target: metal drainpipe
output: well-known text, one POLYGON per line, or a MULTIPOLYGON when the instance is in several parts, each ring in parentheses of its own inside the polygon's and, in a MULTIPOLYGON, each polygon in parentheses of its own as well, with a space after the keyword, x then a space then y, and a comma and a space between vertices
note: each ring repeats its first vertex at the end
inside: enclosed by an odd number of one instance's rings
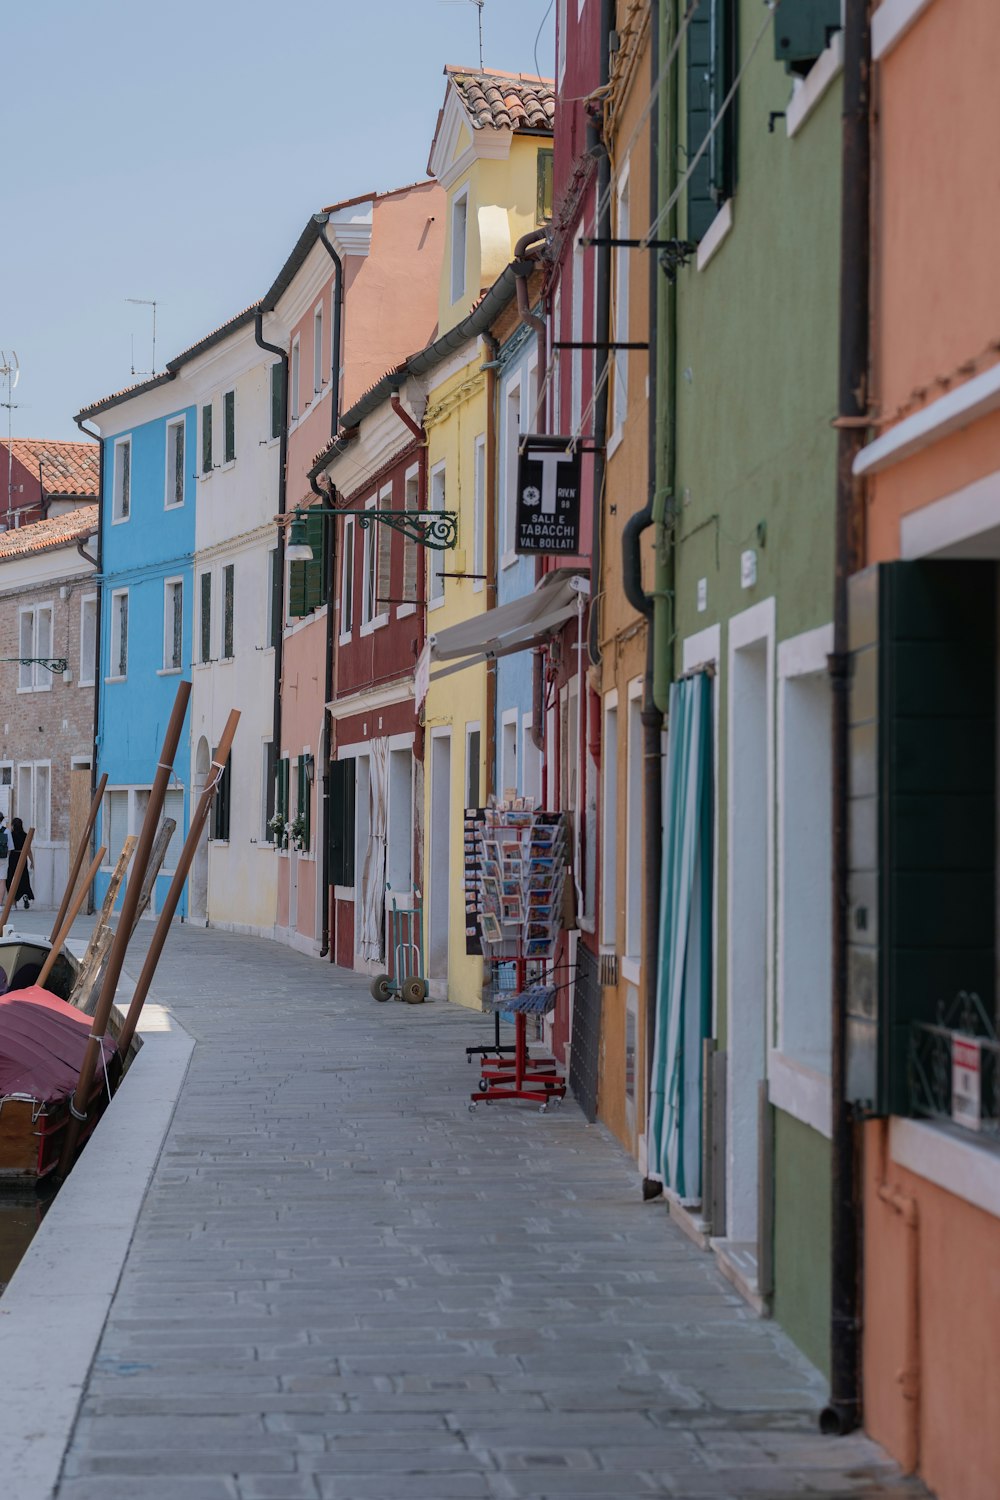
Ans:
POLYGON ((837 430, 836 531, 834 594, 834 647, 829 662, 832 693, 832 1016, 831 1020, 832 1182, 830 1347, 830 1399, 820 1416, 821 1432, 842 1436, 857 1427, 861 1418, 860 1359, 860 1296, 859 1127, 847 1098, 846 1079, 847 1060, 848 776, 848 578, 864 563, 863 512, 852 462, 865 440, 865 429, 856 421, 867 413, 869 279, 870 99, 870 46, 868 0, 846 0, 844 24, 840 321, 839 417, 848 421, 837 430))
MULTIPOLYGON (((607 242, 611 234, 610 159, 598 126, 593 121, 588 126, 588 151, 598 157, 597 188, 598 204, 602 205, 597 222, 598 247, 595 268, 597 280, 597 297, 594 339, 599 344, 595 365, 595 383, 600 386, 594 409, 594 457, 591 559, 591 601, 588 628, 588 653, 591 664, 598 667, 601 662, 600 631, 601 520, 606 467, 608 400, 607 368, 609 360, 611 251, 607 242)), ((601 0, 601 31, 600 87, 606 89, 610 76, 610 44, 614 21, 612 0, 601 0)))
MULTIPOLYGON (((73 420, 83 435, 99 444, 98 522, 97 533, 97 559, 90 559, 96 563, 95 580, 98 592, 98 604, 95 623, 95 662, 93 718, 93 750, 91 770, 91 798, 96 793, 100 718, 100 692, 102 656, 101 628, 103 584, 102 576, 103 532, 101 513, 103 508, 105 468, 105 454, 104 441, 101 435, 93 432, 83 425, 86 419, 76 415, 73 420)), ((88 898, 88 911, 94 911, 92 893, 88 898)), ((82 556, 88 556, 83 551, 81 542, 77 547, 82 556)))
MULTIPOLYGON (((662 791, 661 738, 664 716, 654 700, 655 602, 642 588, 640 537, 653 524, 657 477, 657 354, 659 269, 655 255, 650 254, 648 264, 649 286, 648 429, 648 489, 646 506, 628 520, 622 534, 623 587, 628 601, 646 618, 646 659, 641 720, 643 726, 644 850, 643 986, 645 1013, 645 1112, 648 1130, 655 1039, 662 856, 662 791)), ((650 116, 650 210, 657 204, 659 164, 658 136, 659 124, 658 104, 654 103, 650 116)), ((654 3, 651 16, 651 71, 654 88, 659 72, 659 7, 654 3)), ((642 1192, 646 1201, 662 1194, 662 1184, 648 1177, 643 1179, 642 1192)))
MULTIPOLYGON (((343 264, 340 255, 327 237, 328 215, 315 215, 315 220, 320 226, 320 240, 335 266, 335 287, 333 303, 333 323, 331 343, 331 440, 336 439, 339 430, 340 376, 342 349, 343 264)), ((325 958, 330 951, 330 897, 329 809, 331 778, 330 769, 331 757, 329 743, 324 760, 322 781, 321 860, 321 878, 323 889, 323 912, 320 956, 325 958)), ((335 646, 335 624, 334 591, 336 544, 335 524, 331 523, 329 544, 327 548, 325 588, 327 603, 325 651, 324 705, 331 701, 333 688, 333 661, 335 646)), ((330 497, 319 489, 315 478, 310 478, 311 487, 321 500, 332 505, 335 492, 331 487, 330 497)))
MULTIPOLYGON (((277 603, 278 617, 272 624, 275 657, 274 664, 272 732, 272 773, 276 777, 281 748, 282 712, 281 690, 283 667, 284 587, 285 528, 279 525, 278 532, 276 568, 278 583, 276 602, 272 597, 272 607, 277 603)), ((282 364, 283 406, 279 442, 278 508, 280 515, 285 515, 287 497, 287 462, 289 395, 289 360, 287 351, 279 346, 268 342, 263 337, 263 312, 259 310, 255 315, 255 341, 259 347, 278 356, 282 364)))
MULTIPOLYGON (((663 316, 663 352, 662 371, 666 381, 664 406, 666 415, 665 449, 654 499, 655 544, 654 629, 655 638, 653 692, 654 704, 665 715, 669 708, 669 690, 674 674, 674 596, 676 559, 672 518, 675 501, 677 462, 677 376, 678 354, 677 319, 677 285, 675 276, 668 279, 663 316)), ((678 91, 675 69, 671 71, 665 83, 665 116, 664 149, 660 159, 665 168, 666 178, 662 185, 661 200, 671 197, 676 185, 678 125, 678 91)), ((670 6, 670 35, 661 39, 661 45, 672 43, 678 28, 677 4, 675 0, 670 6)), ((666 238, 677 238, 677 206, 668 215, 664 231, 666 238)))
MULTIPOLYGON (((486 376, 486 406, 487 410, 485 524, 484 550, 485 560, 487 608, 495 607, 497 599, 496 520, 496 484, 495 473, 496 451, 496 410, 498 343, 488 332, 480 334, 488 357, 483 366, 486 376)), ((497 789, 496 754, 497 662, 493 659, 487 663, 485 736, 484 757, 486 772, 483 801, 497 789)), ((478 559, 473 558, 473 568, 478 568, 478 559)))

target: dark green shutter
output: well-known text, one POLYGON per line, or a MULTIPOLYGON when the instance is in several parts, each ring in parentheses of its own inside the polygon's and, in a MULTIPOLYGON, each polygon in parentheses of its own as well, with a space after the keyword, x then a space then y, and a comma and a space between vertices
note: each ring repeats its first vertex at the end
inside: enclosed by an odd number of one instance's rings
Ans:
POLYGON ((784 61, 787 72, 805 74, 829 44, 832 35, 841 28, 841 0, 782 0, 775 17, 774 28, 774 51, 776 59, 784 61))
POLYGON ((297 801, 296 814, 303 827, 301 838, 301 850, 308 851, 310 847, 311 821, 311 788, 307 773, 307 767, 310 757, 301 753, 297 758, 297 801))
POLYGON ((277 439, 281 434, 284 416, 284 383, 283 366, 280 361, 271 366, 270 373, 270 439, 277 439))
POLYGON ((201 576, 200 613, 200 661, 205 664, 211 660, 211 590, 212 580, 210 572, 203 572, 201 576))
MULTIPOLYGON (((688 25, 686 83, 686 161, 689 166, 704 142, 713 118, 718 114, 735 77, 736 37, 736 0, 702 0, 688 25)), ((734 188, 736 100, 728 108, 687 182, 687 238, 699 241, 734 188)))
POLYGON ((283 622, 282 611, 282 580, 281 571, 278 565, 278 549, 274 548, 269 552, 269 584, 271 605, 270 634, 270 646, 276 649, 281 640, 283 622))
POLYGON ((213 807, 213 838, 228 842, 230 835, 231 779, 231 751, 220 778, 213 807))
POLYGON ((288 801, 289 785, 289 760, 287 756, 283 756, 278 760, 277 772, 276 816, 280 816, 287 821, 289 809, 288 801))
POLYGON ((314 510, 305 510, 306 538, 313 552, 312 562, 292 562, 289 568, 289 616, 296 618, 309 614, 325 602, 326 593, 325 586, 327 524, 328 518, 314 510))
POLYGON ((232 462, 236 457, 235 445, 235 391, 224 392, 224 462, 232 462))
POLYGON ((213 467, 213 435, 212 428, 213 410, 211 404, 202 407, 202 473, 210 473, 213 467))
POLYGON ((235 568, 231 563, 223 569, 224 589, 223 612, 223 658, 230 659, 234 656, 234 578, 235 568))
POLYGON ((330 854, 330 884, 348 887, 353 886, 355 879, 355 812, 356 766, 354 759, 331 762, 330 768, 329 825, 328 839, 330 854))
POLYGON ((536 162, 536 224, 543 224, 552 218, 553 210, 554 152, 550 149, 542 149, 538 150, 536 162))
POLYGON ((848 922, 848 1097, 876 1114, 909 1112, 907 1067, 912 1022, 934 1022, 962 990, 977 992, 989 1015, 995 1015, 996 871, 996 582, 993 562, 885 563, 856 576, 850 586, 852 678, 850 708, 850 902, 848 922))

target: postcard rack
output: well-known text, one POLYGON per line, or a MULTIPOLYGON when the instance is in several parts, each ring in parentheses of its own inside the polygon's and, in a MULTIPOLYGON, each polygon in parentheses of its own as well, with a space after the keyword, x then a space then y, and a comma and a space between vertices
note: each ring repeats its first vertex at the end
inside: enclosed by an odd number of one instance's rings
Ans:
POLYGON ((554 1008, 557 990, 544 976, 554 957, 560 930, 566 854, 566 823, 562 813, 535 811, 529 799, 511 798, 493 802, 476 817, 475 830, 477 865, 475 922, 484 954, 492 963, 492 978, 483 996, 496 1016, 513 1016, 515 1036, 513 1049, 500 1047, 497 1021, 495 1049, 483 1048, 479 1088, 470 1095, 470 1108, 499 1099, 522 1099, 537 1102, 544 1113, 551 1101, 561 1102, 567 1088, 553 1058, 532 1056, 528 1042, 528 1018, 543 1016, 554 1008))

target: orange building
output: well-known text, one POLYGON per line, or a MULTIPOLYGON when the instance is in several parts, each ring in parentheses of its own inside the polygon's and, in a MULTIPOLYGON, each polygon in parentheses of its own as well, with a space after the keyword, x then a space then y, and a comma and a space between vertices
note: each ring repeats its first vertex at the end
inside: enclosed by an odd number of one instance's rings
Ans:
POLYGON ((883 0, 873 11, 872 305, 871 394, 874 433, 853 464, 863 488, 867 568, 851 580, 851 776, 848 1031, 848 1092, 870 1118, 864 1128, 863 1392, 866 1428, 943 1500, 993 1500, 1000 1492, 1000 1046, 997 1041, 997 637, 1000 548, 1000 172, 1000 37, 995 0, 883 0))

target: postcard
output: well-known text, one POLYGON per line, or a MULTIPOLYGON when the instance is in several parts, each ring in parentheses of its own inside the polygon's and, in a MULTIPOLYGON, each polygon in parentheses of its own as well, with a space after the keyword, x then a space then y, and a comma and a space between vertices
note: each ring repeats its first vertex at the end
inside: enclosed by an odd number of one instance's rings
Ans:
POLYGON ((495 943, 502 941, 502 931, 500 923, 495 915, 484 912, 480 920, 483 938, 488 942, 495 943))
POLYGON ((501 892, 503 897, 507 899, 520 898, 520 881, 516 879, 508 879, 506 878, 501 881, 501 892))
POLYGON ((525 951, 528 958, 545 958, 549 956, 551 945, 551 939, 532 938, 528 940, 525 951))
POLYGON ((504 898, 501 903, 502 919, 504 923, 521 923, 523 914, 521 902, 519 896, 514 898, 504 898))

